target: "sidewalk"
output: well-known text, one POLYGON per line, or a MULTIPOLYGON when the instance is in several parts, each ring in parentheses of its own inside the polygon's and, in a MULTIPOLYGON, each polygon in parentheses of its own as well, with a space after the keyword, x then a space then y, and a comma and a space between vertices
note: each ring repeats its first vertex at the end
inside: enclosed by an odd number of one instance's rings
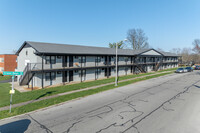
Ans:
MULTIPOLYGON (((115 83, 116 82, 112 82, 110 83, 104 84, 96 86, 86 88, 78 90, 67 92, 57 94, 50 96, 43 97, 39 99, 35 100, 33 100, 29 101, 16 104, 13 104, 12 107, 17 107, 25 105, 36 102, 44 100, 53 98, 69 94, 82 91, 87 90, 94 89, 105 86, 110 85, 115 83)), ((158 74, 171 72, 173 71, 166 71, 164 72, 156 73, 148 75, 138 77, 134 78, 127 79, 119 81, 117 82, 119 83, 132 80, 146 77, 154 75, 158 75, 158 74)), ((0 107, 0 111, 7 110, 9 110, 9 106, 4 106, 6 107, 0 107)))

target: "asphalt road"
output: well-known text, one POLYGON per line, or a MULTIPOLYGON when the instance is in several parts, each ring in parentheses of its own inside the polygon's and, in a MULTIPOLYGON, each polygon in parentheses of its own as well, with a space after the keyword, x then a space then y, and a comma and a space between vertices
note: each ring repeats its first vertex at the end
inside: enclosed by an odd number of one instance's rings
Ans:
POLYGON ((41 110, 27 114, 3 120, 0 120, 0 133, 5 133, 9 132, 20 133, 24 132, 49 133, 55 132, 56 133, 200 133, 200 74, 199 70, 194 72, 181 74, 173 74, 140 82, 104 92, 76 100, 64 103, 64 104, 41 110))

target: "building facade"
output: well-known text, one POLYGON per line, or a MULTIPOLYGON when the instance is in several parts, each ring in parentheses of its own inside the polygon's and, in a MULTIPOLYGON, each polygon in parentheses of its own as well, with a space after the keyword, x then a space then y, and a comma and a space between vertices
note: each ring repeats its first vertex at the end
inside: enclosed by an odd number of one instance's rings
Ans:
MULTIPOLYGON (((115 76, 116 71, 115 70, 115 49, 111 48, 97 47, 92 47, 75 45, 55 44, 51 43, 29 42, 25 42, 16 53, 18 55, 17 60, 18 66, 17 71, 23 71, 24 75, 18 77, 18 81, 20 85, 29 85, 33 87, 45 87, 55 85, 63 84, 71 82, 82 82, 88 80, 95 80, 115 76)), ((118 51, 118 76, 132 74, 143 72, 143 73, 148 72, 171 68, 178 67, 178 56, 171 53, 157 51, 153 49, 140 50, 120 49, 118 51)))
POLYGON ((3 73, 3 71, 15 71, 16 67, 17 69, 17 65, 16 58, 17 60, 17 55, 9 54, 2 54, 4 55, 0 55, 0 73, 3 73))

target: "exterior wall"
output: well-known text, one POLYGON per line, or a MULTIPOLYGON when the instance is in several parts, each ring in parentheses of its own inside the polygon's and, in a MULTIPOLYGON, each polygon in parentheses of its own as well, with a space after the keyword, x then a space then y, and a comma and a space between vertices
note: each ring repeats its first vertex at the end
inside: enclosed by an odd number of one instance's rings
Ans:
MULTIPOLYGON (((86 65, 87 67, 91 66, 95 66, 95 56, 86 56, 86 65)), ((101 62, 102 62, 102 61, 101 60, 101 62)))
POLYGON ((0 65, 0 72, 1 74, 4 70, 4 55, 0 55, 0 60, 1 58, 0 65))
MULTIPOLYGON (((35 63, 34 69, 41 69, 42 67, 42 61, 44 64, 44 69, 50 69, 63 68, 64 70, 63 63, 64 56, 55 56, 56 60, 55 64, 47 64, 46 61, 46 56, 38 56, 34 54, 35 50, 29 46, 25 46, 21 51, 18 56, 17 58, 18 62, 17 61, 18 65, 17 71, 23 71, 27 63, 35 63)), ((96 60, 97 61, 97 57, 101 60, 96 63, 96 66, 106 66, 103 68, 98 68, 100 69, 94 68, 86 69, 86 74, 83 74, 82 79, 82 81, 89 80, 93 80, 97 79, 106 78, 105 73, 106 68, 107 64, 106 64, 105 60, 108 56, 85 56, 86 58, 86 63, 82 63, 83 68, 84 67, 93 67, 95 66, 95 62, 96 60)), ((145 59, 147 63, 152 63, 153 61, 157 62, 161 61, 162 57, 157 53, 154 52, 156 51, 150 51, 146 53, 145 53, 140 57, 136 60, 140 63, 145 63, 145 59)), ((164 62, 168 62, 160 66, 159 70, 177 67, 178 63, 172 63, 178 61, 177 57, 164 57, 164 62)), ((44 86, 49 86, 53 85, 60 84, 64 81, 62 81, 63 77, 63 73, 59 74, 56 71, 56 79, 51 81, 52 80, 46 80, 45 74, 43 75, 44 79, 43 80, 44 86)), ((42 85, 42 74, 40 73, 36 73, 30 83, 30 85, 33 81, 33 86, 41 87, 42 85)), ((131 57, 124 56, 118 56, 118 65, 122 65, 131 64, 131 57)), ((128 66, 124 67, 118 67, 118 74, 119 76, 131 74, 131 66, 128 66)), ((81 70, 73 70, 73 81, 80 82, 81 80, 81 70)), ((80 62, 81 56, 77 56, 73 55, 73 67, 79 67, 81 66, 80 62)), ((153 71, 153 64, 145 64, 145 65, 147 72, 149 72, 153 71)), ((115 56, 110 56, 111 57, 111 61, 108 65, 115 65, 115 56)), ((111 66, 111 75, 109 76, 115 76, 115 67, 111 66)), ((65 56, 67 57, 67 67, 69 67, 69 56, 65 56)), ((132 71, 132 73, 137 72, 140 70, 135 67, 135 71, 132 71)), ((67 72, 67 82, 69 82, 69 72, 67 72)), ((133 63, 137 63, 134 60, 135 57, 132 57, 133 59, 133 63)), ((51 71, 55 71, 57 70, 53 70, 51 71)), ((0 66, 1 68, 1 63, 0 66)))
POLYGON ((36 63, 38 62, 37 58, 39 57, 33 53, 35 53, 35 51, 32 47, 26 46, 28 47, 24 47, 19 54, 17 58, 17 64, 18 68, 17 66, 17 71, 24 71, 25 67, 26 67, 27 63, 36 63))
POLYGON ((5 66, 4 64, 4 71, 15 71, 15 70, 17 67, 17 61, 16 63, 17 56, 15 55, 5 55, 4 62, 5 66))
POLYGON ((17 56, 15 55, 0 55, 0 73, 2 73, 4 71, 15 71, 15 70, 17 67, 17 61, 16 63, 17 56))
POLYGON ((33 63, 34 65, 35 63, 35 68, 38 69, 42 69, 42 59, 43 61, 43 68, 46 69, 51 69, 62 68, 63 67, 62 64, 63 66, 63 62, 62 59, 63 61, 63 56, 55 56, 56 60, 55 58, 56 62, 55 64, 48 63, 47 65, 46 60, 46 56, 41 57, 43 56, 39 56, 35 55, 36 57, 37 62, 33 63))
POLYGON ((94 80, 95 78, 95 69, 90 69, 86 70, 86 80, 94 80))
MULTIPOLYGON (((44 74, 43 78, 44 76, 43 82, 44 86, 49 86, 59 84, 63 83, 62 82, 62 73, 60 74, 59 75, 56 71, 56 78, 53 80, 46 80, 45 76, 45 72, 44 74)), ((36 73, 32 79, 30 83, 30 86, 33 80, 33 86, 36 87, 34 86, 38 87, 42 87, 42 74, 40 73, 36 73)))
POLYGON ((119 67, 118 70, 118 74, 119 76, 127 74, 125 72, 125 67, 119 67))
POLYGON ((149 50, 151 51, 148 51, 140 55, 162 55, 154 50, 149 50))

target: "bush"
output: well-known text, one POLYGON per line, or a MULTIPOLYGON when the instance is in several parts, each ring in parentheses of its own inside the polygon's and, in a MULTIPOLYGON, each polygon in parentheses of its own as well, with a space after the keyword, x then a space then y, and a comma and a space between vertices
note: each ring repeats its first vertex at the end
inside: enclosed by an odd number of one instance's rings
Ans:
POLYGON ((3 76, 2 72, 1 74, 0 72, 0 76, 3 76))

